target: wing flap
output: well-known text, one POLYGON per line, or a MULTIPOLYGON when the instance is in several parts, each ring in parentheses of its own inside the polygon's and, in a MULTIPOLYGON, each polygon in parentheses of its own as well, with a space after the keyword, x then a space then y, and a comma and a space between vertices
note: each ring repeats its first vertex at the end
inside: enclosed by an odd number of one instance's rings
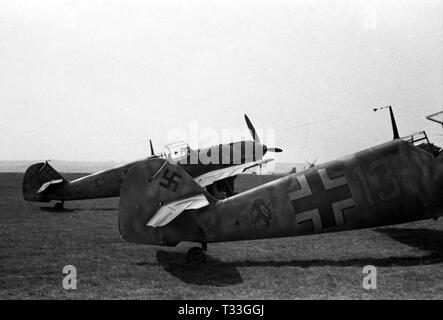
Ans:
POLYGON ((148 222, 146 225, 152 227, 161 227, 166 225, 173 220, 184 211, 187 210, 198 209, 207 206, 209 203, 206 197, 202 193, 194 196, 176 201, 166 204, 160 207, 160 208, 148 222))

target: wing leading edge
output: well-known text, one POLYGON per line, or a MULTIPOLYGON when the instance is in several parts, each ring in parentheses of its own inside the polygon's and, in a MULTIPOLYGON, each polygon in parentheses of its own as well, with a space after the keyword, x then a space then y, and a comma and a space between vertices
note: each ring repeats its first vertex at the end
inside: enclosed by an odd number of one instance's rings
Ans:
POLYGON ((212 171, 199 176, 193 179, 201 186, 204 187, 212 184, 217 181, 221 180, 237 175, 246 171, 247 170, 257 166, 265 164, 274 160, 272 159, 262 159, 262 160, 230 167, 222 169, 212 171))

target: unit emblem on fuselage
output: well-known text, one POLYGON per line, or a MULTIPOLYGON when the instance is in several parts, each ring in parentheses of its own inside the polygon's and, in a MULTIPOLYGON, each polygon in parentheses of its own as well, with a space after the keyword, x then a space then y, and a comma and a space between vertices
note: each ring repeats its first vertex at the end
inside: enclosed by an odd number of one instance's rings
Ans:
POLYGON ((257 228, 268 226, 272 224, 272 213, 270 209, 271 205, 271 202, 266 203, 263 198, 257 198, 259 199, 255 199, 252 205, 252 208, 249 214, 251 219, 250 220, 253 225, 257 228))

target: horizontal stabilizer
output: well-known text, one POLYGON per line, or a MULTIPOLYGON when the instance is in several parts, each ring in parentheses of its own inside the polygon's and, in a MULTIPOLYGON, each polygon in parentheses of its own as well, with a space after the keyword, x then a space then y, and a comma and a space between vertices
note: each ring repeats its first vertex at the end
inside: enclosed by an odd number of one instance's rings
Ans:
POLYGON ((56 179, 58 180, 53 180, 46 182, 37 190, 37 194, 39 194, 43 192, 51 185, 55 184, 59 184, 63 182, 65 180, 61 179, 56 179))
POLYGON ((163 205, 154 215, 147 224, 147 226, 154 227, 161 227, 166 225, 174 219, 184 211, 186 210, 197 209, 207 206, 209 203, 207 199, 203 194, 199 194, 194 196, 176 201, 163 205))

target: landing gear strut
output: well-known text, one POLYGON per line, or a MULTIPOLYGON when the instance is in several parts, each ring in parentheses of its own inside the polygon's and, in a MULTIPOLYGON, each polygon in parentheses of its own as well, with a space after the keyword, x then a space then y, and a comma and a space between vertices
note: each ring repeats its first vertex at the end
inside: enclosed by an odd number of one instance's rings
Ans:
POLYGON ((205 252, 207 249, 207 243, 202 243, 202 247, 194 247, 188 250, 187 256, 188 262, 189 262, 194 265, 199 265, 205 262, 206 260, 206 256, 205 252))

